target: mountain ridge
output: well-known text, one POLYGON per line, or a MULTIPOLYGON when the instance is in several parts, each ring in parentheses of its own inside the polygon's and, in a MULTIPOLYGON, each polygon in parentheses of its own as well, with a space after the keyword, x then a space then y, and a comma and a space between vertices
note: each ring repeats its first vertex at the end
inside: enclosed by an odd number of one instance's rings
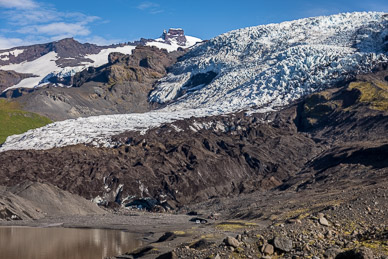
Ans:
MULTIPOLYGON (((0 50, 0 70, 14 71, 21 73, 34 74, 36 78, 31 77, 19 83, 6 88, 4 86, 0 86, 5 90, 16 88, 33 88, 46 85, 51 82, 47 81, 52 77, 56 77, 63 78, 72 76, 90 66, 97 67, 108 63, 108 55, 112 52, 119 52, 125 54, 131 54, 133 49, 137 46, 155 46, 159 48, 163 48, 173 52, 179 48, 189 48, 202 40, 194 37, 185 36, 183 30, 175 31, 176 35, 165 39, 160 38, 155 40, 149 39, 140 39, 139 41, 116 44, 105 46, 99 46, 95 44, 85 43, 81 43, 72 38, 67 38, 53 42, 22 47, 16 47, 5 50, 0 50), (177 42, 176 38, 180 38, 177 42)), ((58 86, 65 86, 62 84, 55 84, 58 86)))

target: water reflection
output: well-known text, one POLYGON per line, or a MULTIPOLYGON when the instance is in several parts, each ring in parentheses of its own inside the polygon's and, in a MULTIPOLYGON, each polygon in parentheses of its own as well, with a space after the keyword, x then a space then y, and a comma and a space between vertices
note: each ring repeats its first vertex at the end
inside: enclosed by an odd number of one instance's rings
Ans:
POLYGON ((15 259, 44 259, 48 258, 65 259, 88 259, 103 258, 120 254, 127 252, 141 246, 141 242, 134 239, 132 234, 121 231, 93 229, 76 229, 54 228, 37 228, 15 227, 0 227, 0 258, 15 259))

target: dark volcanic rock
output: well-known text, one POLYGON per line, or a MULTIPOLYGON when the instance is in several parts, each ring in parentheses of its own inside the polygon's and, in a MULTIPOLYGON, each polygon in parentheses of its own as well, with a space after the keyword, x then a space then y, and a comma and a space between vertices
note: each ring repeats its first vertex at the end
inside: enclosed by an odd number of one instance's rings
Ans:
POLYGON ((208 249, 210 247, 215 244, 214 242, 206 240, 207 239, 200 239, 200 240, 191 245, 190 244, 190 248, 198 250, 208 249))
POLYGON ((18 73, 14 71, 8 71, 0 70, 0 93, 9 87, 10 87, 17 84, 22 80, 29 77, 33 77, 35 75, 30 74, 26 74, 18 73))
POLYGON ((161 242, 170 241, 175 240, 173 239, 177 238, 177 235, 172 232, 167 232, 159 238, 157 242, 161 242))
POLYGON ((178 257, 174 251, 172 251, 161 255, 155 258, 158 259, 178 259, 178 257))
POLYGON ((335 258, 338 259, 371 259, 375 258, 372 251, 369 249, 364 247, 360 247, 362 248, 354 249, 338 254, 335 258))
MULTIPOLYGON (((196 119, 196 123, 214 124, 214 128, 193 132, 190 128, 195 119, 175 123, 175 126, 185 130, 181 132, 174 131, 174 127, 168 125, 149 131, 145 136, 138 133, 125 133, 117 137, 117 141, 132 144, 114 149, 105 149, 81 146, 68 147, 43 151, 13 151, 0 153, 0 159, 5 162, 0 164, 1 184, 11 184, 26 178, 54 183, 61 188, 81 195, 89 199, 104 194, 104 178, 110 189, 115 190, 122 184, 121 196, 153 197, 159 200, 162 194, 166 200, 173 200, 181 204, 208 199, 210 197, 222 196, 275 187, 305 164, 317 151, 314 142, 306 137, 297 133, 290 123, 281 128, 262 123, 260 117, 248 117, 241 113, 228 117, 224 116, 196 119), (225 125, 226 132, 215 132, 217 124, 225 125)), ((123 200, 113 195, 114 200, 123 200)))

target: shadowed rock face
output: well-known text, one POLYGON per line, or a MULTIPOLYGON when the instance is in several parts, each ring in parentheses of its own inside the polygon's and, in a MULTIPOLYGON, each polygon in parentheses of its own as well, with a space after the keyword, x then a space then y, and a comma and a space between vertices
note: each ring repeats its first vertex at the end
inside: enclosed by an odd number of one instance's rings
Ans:
POLYGON ((281 129, 261 123, 258 117, 247 117, 240 113, 226 118, 219 117, 195 120, 199 123, 211 123, 216 121, 229 127, 238 129, 218 133, 214 128, 195 132, 188 129, 194 120, 178 122, 174 125, 152 130, 144 136, 128 133, 116 137, 118 141, 131 143, 130 146, 113 149, 103 149, 79 146, 43 151, 19 151, 0 153, 2 161, 9 161, 14 156, 14 162, 0 165, 0 171, 3 172, 2 184, 12 184, 24 178, 41 179, 55 184, 64 189, 88 198, 92 198, 103 194, 104 181, 114 191, 123 183, 122 193, 114 200, 121 200, 130 194, 139 197, 154 197, 158 199, 160 195, 166 195, 165 199, 182 204, 218 196, 271 188, 278 185, 293 172, 295 173, 317 151, 313 141, 297 133, 292 126, 281 129), (174 126, 187 130, 180 132, 174 131, 174 126))
POLYGON ((17 84, 22 80, 26 78, 34 76, 31 74, 26 74, 18 73, 14 71, 6 71, 0 70, 0 93, 9 87, 10 87, 17 84))
POLYGON ((44 115, 54 120, 61 120, 86 116, 137 112, 135 113, 149 111, 151 107, 148 101, 148 95, 156 81, 165 75, 168 67, 175 63, 177 58, 185 52, 181 51, 169 53, 154 47, 139 46, 134 50, 132 55, 126 55, 119 53, 111 53, 109 56, 109 63, 103 66, 96 68, 91 67, 77 74, 71 78, 65 78, 66 82, 74 86, 71 88, 63 88, 53 87, 39 88, 32 91, 22 90, 18 89, 4 93, 5 97, 19 97, 14 100, 22 104, 24 109, 44 115))

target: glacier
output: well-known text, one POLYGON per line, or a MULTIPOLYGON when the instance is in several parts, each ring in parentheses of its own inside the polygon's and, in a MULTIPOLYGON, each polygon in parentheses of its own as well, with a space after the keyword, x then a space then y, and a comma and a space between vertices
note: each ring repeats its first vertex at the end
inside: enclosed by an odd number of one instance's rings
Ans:
POLYGON ((150 101, 166 104, 165 108, 142 114, 129 114, 98 116, 58 122, 18 135, 10 136, 0 148, 0 152, 8 150, 33 149, 47 149, 78 144, 88 144, 98 146, 114 146, 111 136, 127 131, 140 131, 144 133, 150 128, 186 118, 225 114, 238 111, 259 112, 278 108, 311 93, 351 79, 357 74, 369 72, 379 64, 388 62, 388 14, 375 12, 359 12, 309 18, 286 22, 246 28, 225 33, 210 40, 196 45, 177 63, 172 67, 169 74, 158 82, 155 89, 150 95, 150 101), (192 83, 197 75, 205 75, 211 71, 216 76, 209 82, 192 83))
POLYGON ((180 62, 175 65, 168 76, 160 81, 156 88, 150 95, 150 101, 169 104, 168 110, 194 109, 200 107, 216 107, 224 112, 229 112, 244 108, 267 105, 275 106, 282 106, 307 94, 350 79, 356 74, 369 71, 378 64, 387 61, 388 27, 388 17, 382 13, 346 13, 323 17, 308 18, 294 21, 251 27, 234 31, 221 35, 194 49, 180 62), (217 77, 208 85, 187 91, 185 87, 193 76, 210 72, 216 73, 217 77))

